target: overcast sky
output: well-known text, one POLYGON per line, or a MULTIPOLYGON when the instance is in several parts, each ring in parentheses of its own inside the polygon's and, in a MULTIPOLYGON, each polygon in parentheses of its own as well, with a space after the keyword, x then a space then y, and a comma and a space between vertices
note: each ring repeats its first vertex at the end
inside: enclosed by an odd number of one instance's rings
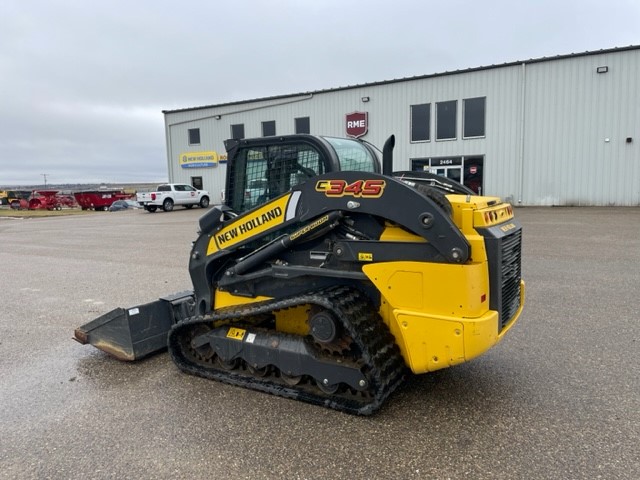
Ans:
POLYGON ((106 1, 0 0, 0 186, 41 184, 46 173, 48 183, 161 181, 168 179, 162 110, 190 107, 329 88, 570 53, 640 44, 640 4, 639 0, 519 1, 442 1, 258 0, 210 1, 112 0, 106 1))

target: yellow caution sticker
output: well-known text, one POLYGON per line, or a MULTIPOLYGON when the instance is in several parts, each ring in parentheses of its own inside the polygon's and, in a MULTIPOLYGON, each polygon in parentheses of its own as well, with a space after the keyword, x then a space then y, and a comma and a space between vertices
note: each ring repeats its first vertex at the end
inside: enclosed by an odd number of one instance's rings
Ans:
POLYGON ((232 327, 228 330, 226 337, 229 338, 242 341, 243 340, 246 333, 246 330, 238 328, 232 327))
POLYGON ((358 252, 358 260, 361 261, 373 261, 373 254, 371 253, 358 252))

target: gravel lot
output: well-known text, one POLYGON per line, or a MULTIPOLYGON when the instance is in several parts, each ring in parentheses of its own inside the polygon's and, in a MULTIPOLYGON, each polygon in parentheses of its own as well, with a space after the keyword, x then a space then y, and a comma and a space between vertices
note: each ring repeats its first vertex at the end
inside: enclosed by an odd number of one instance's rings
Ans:
POLYGON ((635 479, 640 478, 640 346, 638 325, 640 314, 640 208, 519 208, 515 213, 525 227, 523 269, 529 291, 522 319, 499 346, 469 364, 409 379, 375 417, 361 418, 185 375, 176 370, 166 352, 135 364, 119 363, 93 348, 71 341, 74 328, 115 307, 146 303, 162 295, 191 288, 186 263, 202 209, 150 214, 140 211, 25 220, 0 219, 0 479, 183 478, 251 479, 272 478, 309 479, 341 478, 530 479, 635 479))

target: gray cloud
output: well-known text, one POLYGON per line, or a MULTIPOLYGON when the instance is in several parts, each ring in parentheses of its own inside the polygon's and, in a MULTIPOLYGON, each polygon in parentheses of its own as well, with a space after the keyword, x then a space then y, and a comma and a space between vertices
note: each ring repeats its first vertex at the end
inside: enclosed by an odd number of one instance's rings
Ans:
POLYGON ((157 181, 167 178, 162 110, 211 104, 349 85, 458 69, 639 43, 640 7, 635 1, 504 2, 338 1, 307 2, 290 0, 220 2, 114 1, 107 2, 7 0, 0 5, 0 185, 40 183, 45 172, 51 182, 107 181, 112 182, 157 181))

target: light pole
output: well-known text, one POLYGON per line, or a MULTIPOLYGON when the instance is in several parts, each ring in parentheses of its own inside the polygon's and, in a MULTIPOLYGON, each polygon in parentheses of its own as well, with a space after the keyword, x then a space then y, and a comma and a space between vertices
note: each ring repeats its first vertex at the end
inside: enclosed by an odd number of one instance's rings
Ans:
POLYGON ((49 174, 41 174, 44 178, 44 186, 46 190, 47 184, 47 175, 49 174))

